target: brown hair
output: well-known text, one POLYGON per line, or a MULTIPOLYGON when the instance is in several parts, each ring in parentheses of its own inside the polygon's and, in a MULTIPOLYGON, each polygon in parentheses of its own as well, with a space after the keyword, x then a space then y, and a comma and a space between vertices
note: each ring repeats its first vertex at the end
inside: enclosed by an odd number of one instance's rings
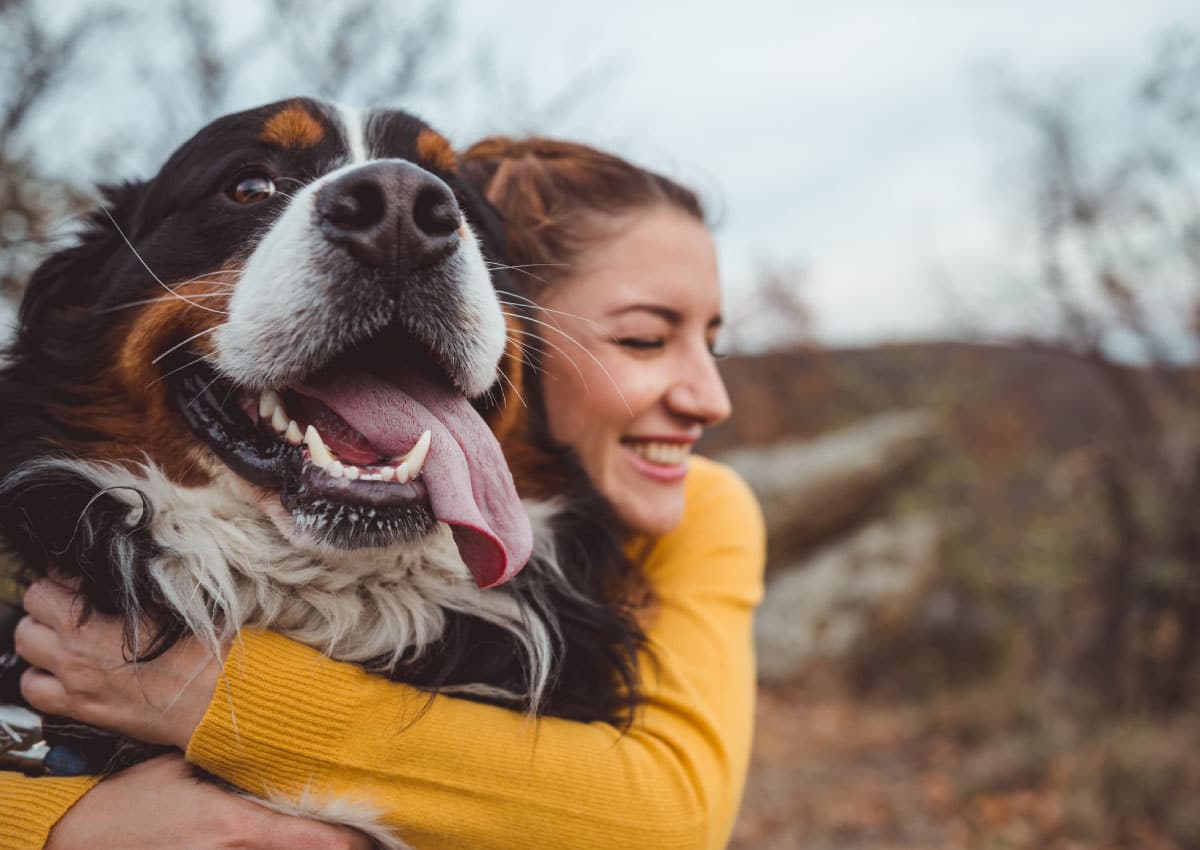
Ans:
POLYGON ((704 223, 706 214, 695 192, 661 175, 586 145, 540 137, 521 139, 490 137, 474 144, 463 153, 460 162, 463 176, 481 189, 505 220, 505 260, 513 266, 534 266, 532 275, 517 275, 519 287, 534 298, 546 286, 565 276, 581 253, 607 235, 606 218, 661 204, 669 205, 704 223))

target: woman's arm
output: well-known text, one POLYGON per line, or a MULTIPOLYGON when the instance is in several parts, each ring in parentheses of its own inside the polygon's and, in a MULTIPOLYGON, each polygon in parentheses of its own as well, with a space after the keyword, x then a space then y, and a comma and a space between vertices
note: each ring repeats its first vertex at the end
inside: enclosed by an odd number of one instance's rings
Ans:
POLYGON ((758 507, 745 485, 729 470, 698 459, 689 477, 684 525, 658 542, 645 565, 659 598, 649 632, 655 656, 643 666, 647 703, 626 735, 603 723, 581 724, 550 718, 537 722, 505 710, 453 698, 430 699, 420 691, 378 679, 272 634, 250 633, 232 650, 216 694, 188 747, 189 760, 252 792, 284 791, 349 796, 376 808, 404 839, 419 847, 701 848, 725 846, 740 801, 751 741, 754 682, 752 611, 760 596, 765 537, 758 507))
POLYGON ((160 850, 178 847, 219 850, 366 850, 373 844, 366 836, 344 828, 276 813, 197 778, 193 769, 177 754, 158 757, 125 770, 97 785, 94 779, 31 779, 0 774, 0 794, 5 808, 0 809, 0 848, 11 850, 91 850, 98 848, 129 850, 160 850), (68 806, 65 817, 48 819, 38 812, 68 806))

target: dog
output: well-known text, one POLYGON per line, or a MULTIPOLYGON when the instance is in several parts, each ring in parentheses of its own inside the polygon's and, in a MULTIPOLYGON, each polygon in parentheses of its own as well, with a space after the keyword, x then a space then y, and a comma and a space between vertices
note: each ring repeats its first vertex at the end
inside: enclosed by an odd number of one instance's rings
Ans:
MULTIPOLYGON (((623 593, 639 580, 622 552, 617 520, 570 451, 551 440, 539 413, 519 402, 528 366, 507 330, 523 321, 520 309, 501 310, 503 223, 478 190, 460 176, 454 148, 426 123, 402 111, 362 111, 309 99, 292 99, 216 119, 176 150, 152 179, 109 186, 73 246, 45 260, 30 280, 0 379, 0 540, 27 580, 54 572, 77 581, 86 608, 124 618, 127 644, 141 660, 157 656, 189 634, 218 647, 241 627, 265 627, 396 680, 544 715, 626 724, 638 701, 636 658, 645 640, 623 593)), ((114 748, 100 736, 89 759, 113 764, 114 748)))

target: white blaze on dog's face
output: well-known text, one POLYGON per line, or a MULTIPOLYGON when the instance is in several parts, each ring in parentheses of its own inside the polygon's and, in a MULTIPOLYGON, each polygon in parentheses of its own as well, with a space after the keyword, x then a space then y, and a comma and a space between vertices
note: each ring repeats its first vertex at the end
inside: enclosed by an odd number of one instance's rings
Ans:
POLYGON ((459 211, 453 192, 443 181, 414 163, 392 158, 349 163, 294 192, 284 211, 250 254, 229 304, 229 320, 215 334, 217 359, 221 372, 244 387, 268 389, 297 382, 353 345, 396 323, 438 352, 438 358, 457 388, 469 397, 480 396, 494 384, 506 340, 504 320, 474 233, 459 211))
POLYGON ((147 436, 125 433, 113 443, 147 440, 143 450, 185 484, 200 476, 252 492, 284 533, 297 545, 357 549, 419 544, 441 523, 450 525, 466 565, 482 587, 508 579, 523 565, 531 546, 529 527, 496 441, 472 403, 496 386, 507 339, 505 321, 485 263, 479 228, 492 211, 456 177, 456 159, 447 141, 409 114, 391 111, 363 112, 297 99, 221 118, 176 151, 156 178, 140 187, 135 211, 119 211, 142 268, 127 264, 111 273, 130 278, 119 287, 123 299, 142 287, 148 297, 169 289, 173 298, 158 298, 124 326, 115 379, 142 408, 147 436))

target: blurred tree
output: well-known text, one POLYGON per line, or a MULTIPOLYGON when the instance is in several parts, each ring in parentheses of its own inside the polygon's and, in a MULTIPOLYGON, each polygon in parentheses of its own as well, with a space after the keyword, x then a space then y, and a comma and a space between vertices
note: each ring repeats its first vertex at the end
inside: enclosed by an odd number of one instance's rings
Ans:
POLYGON ((404 8, 362 0, 340 5, 335 13, 313 0, 273 0, 258 17, 241 18, 232 25, 214 5, 194 0, 175 0, 149 13, 122 0, 109 0, 66 11, 47 0, 0 0, 0 145, 0 297, 13 298, 44 252, 69 235, 69 218, 89 205, 89 196, 69 180, 47 176, 38 153, 59 139, 45 139, 46 132, 60 133, 58 123, 38 119, 87 93, 93 79, 78 70, 93 44, 121 32, 130 44, 179 37, 182 49, 166 58, 151 51, 106 50, 107 64, 128 63, 127 72, 143 84, 145 96, 158 103, 149 129, 118 126, 76 141, 73 159, 120 177, 132 162, 154 160, 191 129, 233 107, 237 82, 250 66, 269 54, 275 87, 281 92, 309 92, 329 98, 350 98, 368 91, 384 93, 388 100, 406 97, 426 81, 431 53, 446 45, 450 6, 444 2, 404 8), (388 32, 387 50, 379 50, 378 33, 388 32), (306 25, 320 14, 324 26, 317 28, 306 25))
POLYGON ((746 353, 781 353, 802 351, 815 347, 814 317, 804 291, 807 277, 806 267, 795 263, 761 263, 746 292, 740 293, 735 307, 726 317, 722 333, 722 347, 746 353))
POLYGON ((1076 610, 1074 620, 1088 631, 1079 660, 1084 674, 1109 707, 1177 707, 1200 696, 1200 526, 1194 514, 1200 504, 1200 379, 1195 368, 1200 312, 1200 197, 1197 193, 1197 143, 1200 139, 1200 35, 1176 31, 1164 39, 1134 91, 1132 134, 1099 133, 1084 123, 1075 100, 1023 91, 1009 94, 1008 106, 1032 135, 1031 208, 1038 278, 1058 317, 1058 331, 1037 343, 1069 351, 1092 366, 1123 414, 1123 426, 1087 451, 1092 487, 1101 508, 1096 527, 1079 555, 1092 616, 1076 610), (1114 136, 1133 140, 1113 149, 1114 136))
POLYGON ((583 102, 613 74, 610 67, 586 67, 542 101, 529 95, 527 82, 503 79, 492 52, 456 43, 451 0, 399 4, 354 0, 332 5, 321 0, 273 0, 244 4, 232 15, 227 5, 185 0, 150 5, 133 0, 94 0, 86 4, 64 4, 51 0, 0 0, 0 297, 12 297, 46 250, 69 235, 69 217, 89 204, 88 196, 72 182, 98 173, 111 180, 142 173, 195 129, 223 112, 299 93, 365 106, 406 104, 419 95, 449 95, 457 86, 485 92, 490 107, 504 114, 506 126, 545 130, 583 102), (64 143, 61 130, 75 119, 80 103, 100 96, 114 101, 123 119, 92 127, 64 143), (65 178, 49 174, 45 153, 69 150, 73 169, 65 178))
POLYGON ((0 0, 0 89, 0 297, 12 297, 42 253, 43 245, 51 239, 57 225, 83 204, 83 196, 64 182, 40 178, 27 148, 21 148, 21 134, 40 105, 62 85, 80 49, 89 39, 97 37, 121 17, 118 11, 110 8, 92 9, 80 13, 65 26, 51 27, 37 0, 0 0))

